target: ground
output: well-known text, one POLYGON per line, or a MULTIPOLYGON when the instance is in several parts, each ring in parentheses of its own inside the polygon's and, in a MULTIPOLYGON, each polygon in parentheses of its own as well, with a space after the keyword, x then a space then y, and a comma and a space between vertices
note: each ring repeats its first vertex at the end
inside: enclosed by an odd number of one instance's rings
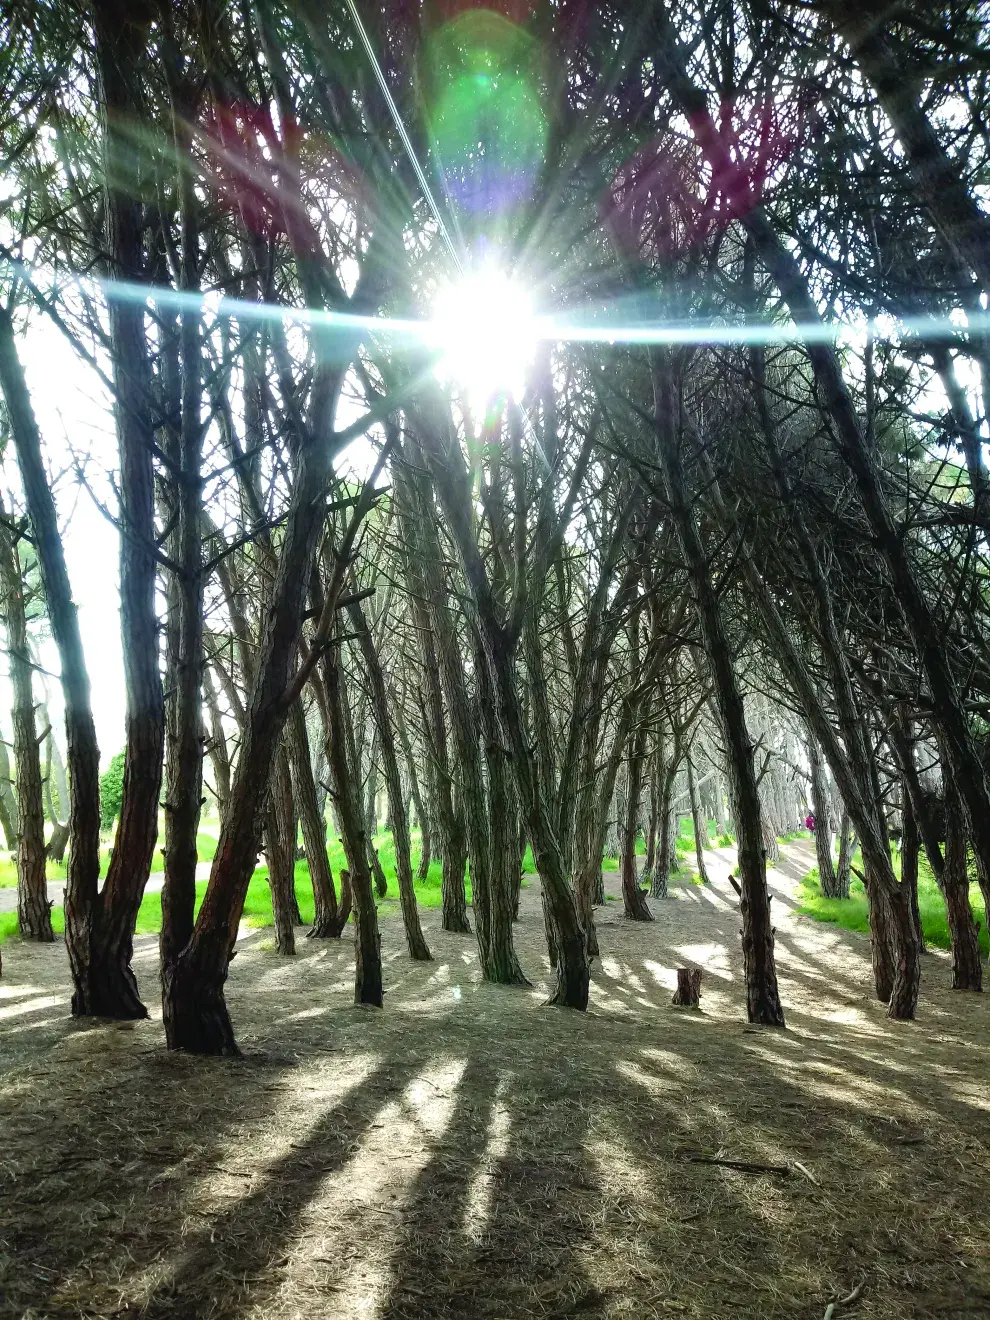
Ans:
MULTIPOLYGON (((990 1222, 984 1208, 990 1165, 990 1074, 984 997, 952 993, 946 956, 927 957, 918 1021, 892 1024, 872 996, 867 938, 793 915, 793 885, 814 859, 809 844, 793 844, 771 873, 785 1032, 746 1025, 735 897, 727 882, 729 853, 711 853, 712 886, 678 885, 650 925, 626 922, 616 901, 600 909, 600 946, 588 1015, 543 1006, 549 984, 537 884, 525 890, 516 941, 532 990, 480 984, 474 939, 441 933, 438 912, 423 915, 435 962, 411 963, 395 916, 382 922, 387 991, 385 1011, 353 1007, 351 945, 300 940, 296 959, 279 959, 265 931, 244 932, 227 988, 244 1059, 218 1062, 165 1053, 160 1019, 125 1025, 73 1023, 63 948, 7 943, 0 992, 0 1132, 0 1314, 24 1317, 228 1317, 506 1320, 528 1317, 822 1318, 829 1303, 863 1284, 858 1299, 835 1318, 990 1317, 990 1222), (702 1012, 671 1007, 675 967, 702 965, 702 1012), (720 1159, 770 1167, 733 1170, 720 1159)), ((156 941, 139 938, 134 963, 149 1006, 156 1002, 156 941)))

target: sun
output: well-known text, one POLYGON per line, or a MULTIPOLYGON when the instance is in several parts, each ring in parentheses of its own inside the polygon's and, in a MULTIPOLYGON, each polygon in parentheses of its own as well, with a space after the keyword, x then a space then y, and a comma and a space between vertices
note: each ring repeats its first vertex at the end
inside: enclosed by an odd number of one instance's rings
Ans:
POLYGON ((520 401, 539 336, 537 319, 528 292, 511 276, 494 266, 484 266, 443 287, 434 303, 431 321, 431 337, 441 356, 436 370, 441 379, 452 388, 461 388, 473 411, 483 412, 505 397, 520 401))

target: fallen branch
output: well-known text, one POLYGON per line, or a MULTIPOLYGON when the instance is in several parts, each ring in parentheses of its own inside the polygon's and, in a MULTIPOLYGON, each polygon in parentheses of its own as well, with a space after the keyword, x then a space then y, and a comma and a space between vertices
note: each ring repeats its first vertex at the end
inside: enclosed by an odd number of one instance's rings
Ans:
POLYGON ((859 1284, 846 1296, 829 1304, 825 1311, 824 1320, 832 1320, 837 1310, 842 1307, 846 1307, 852 1305, 859 1297, 865 1284, 865 1280, 861 1280, 859 1284))
POLYGON ((688 1155, 688 1162, 726 1167, 742 1172, 756 1174, 769 1173, 787 1176, 792 1176, 793 1170, 788 1166, 772 1165, 715 1157, 696 1155, 688 1155))

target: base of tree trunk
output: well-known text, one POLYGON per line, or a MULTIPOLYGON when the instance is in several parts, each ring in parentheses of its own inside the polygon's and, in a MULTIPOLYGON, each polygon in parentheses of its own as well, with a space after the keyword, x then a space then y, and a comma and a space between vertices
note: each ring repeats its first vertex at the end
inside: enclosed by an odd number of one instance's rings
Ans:
POLYGON ((37 942, 50 943, 55 941, 51 918, 52 905, 46 896, 44 881, 40 893, 35 894, 19 893, 18 912, 18 925, 21 937, 37 942))
POLYGON ((700 1007, 700 997, 702 974, 702 968, 678 968, 676 972, 677 976, 677 988, 671 1001, 674 1006, 695 1008, 700 1007))
POLYGON ((105 957, 100 957, 93 952, 86 977, 74 977, 75 987, 71 1003, 71 1014, 76 1017, 93 1017, 120 1020, 142 1020, 150 1016, 139 995, 136 979, 128 961, 122 964, 105 957))
POLYGON ((472 930, 467 914, 456 910, 449 912, 445 911, 442 916, 442 929, 446 932, 471 935, 472 930))
POLYGON ((565 948, 558 935, 556 971, 557 975, 557 985, 547 1004, 580 1010, 587 1011, 590 983, 590 963, 585 951, 585 941, 579 934, 573 943, 565 948))
POLYGON ((68 822, 55 824, 51 837, 45 849, 46 857, 61 865, 64 860, 70 832, 68 822))
POLYGON ((240 1057, 240 1052, 235 1039, 223 992, 223 983, 199 973, 180 957, 177 964, 163 970, 163 1021, 165 1029, 167 1048, 200 1055, 223 1057, 240 1057))

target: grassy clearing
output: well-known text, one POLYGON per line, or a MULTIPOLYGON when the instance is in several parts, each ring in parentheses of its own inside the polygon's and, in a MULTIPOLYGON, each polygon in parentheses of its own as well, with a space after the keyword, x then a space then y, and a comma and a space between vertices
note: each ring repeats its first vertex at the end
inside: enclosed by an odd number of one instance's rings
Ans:
MULTIPOLYGON (((814 867, 804 876, 799 887, 799 912, 816 920, 836 925, 843 929, 868 933, 869 925, 867 896, 860 880, 853 878, 850 888, 850 899, 826 899, 821 892, 818 868, 814 867)), ((919 862, 918 899, 925 941, 933 947, 947 949, 951 947, 944 901, 926 858, 922 855, 919 862)), ((971 884, 970 900, 974 916, 980 923, 980 947, 985 957, 990 953, 990 940, 977 905, 980 899, 979 887, 974 880, 971 884)), ((900 855, 894 854, 894 869, 900 875, 900 855)), ((861 865, 858 851, 853 864, 861 865)))

